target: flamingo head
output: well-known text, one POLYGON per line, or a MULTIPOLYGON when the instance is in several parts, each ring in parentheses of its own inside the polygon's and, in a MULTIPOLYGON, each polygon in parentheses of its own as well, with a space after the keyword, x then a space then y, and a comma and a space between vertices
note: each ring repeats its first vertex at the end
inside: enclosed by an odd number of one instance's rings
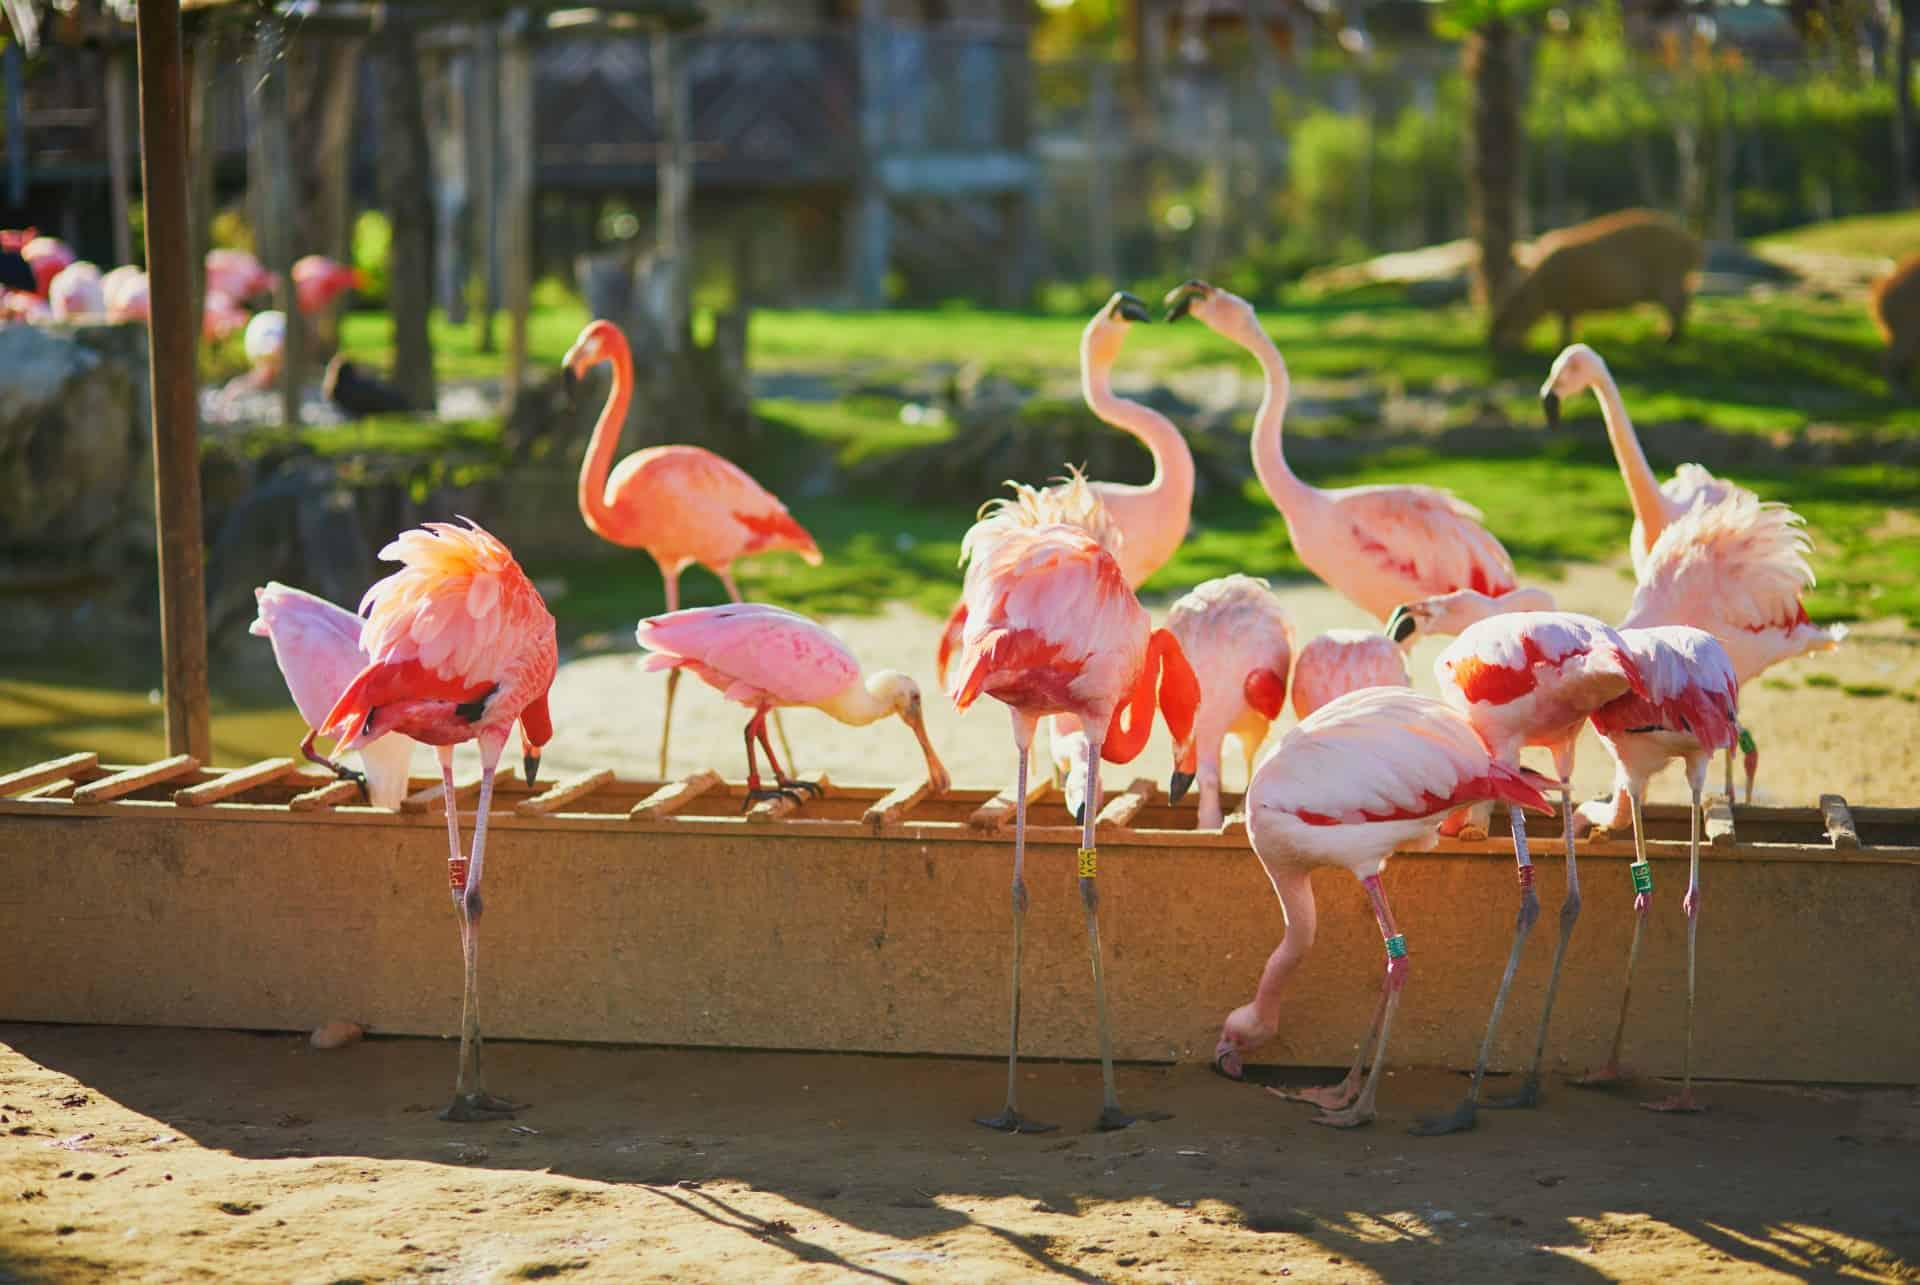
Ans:
POLYGON ((1606 364, 1595 351, 1586 345, 1577 343, 1566 347, 1555 360, 1540 395, 1547 428, 1559 428, 1561 402, 1606 380, 1609 376, 1606 364))
POLYGON ((1177 744, 1175 751, 1175 766, 1171 774, 1168 792, 1170 803, 1178 804, 1185 796, 1196 778, 1197 752, 1197 738, 1191 735, 1177 744))
POLYGON ((867 688, 904 721, 917 738, 926 760, 927 775, 932 795, 943 795, 951 785, 950 776, 938 756, 926 730, 922 696, 918 684, 910 677, 897 671, 887 670, 876 673, 868 681, 867 688))
POLYGON ((562 359, 562 377, 567 398, 571 403, 577 383, 591 369, 602 362, 630 361, 629 349, 624 334, 616 324, 606 319, 596 319, 585 327, 562 359))
POLYGON ((1082 342, 1083 364, 1109 366, 1118 356, 1127 333, 1133 324, 1151 322, 1151 314, 1142 300, 1127 292, 1115 292, 1089 321, 1083 333, 1082 342))
POLYGON ((1168 310, 1166 320, 1171 322, 1190 316, 1225 337, 1245 342, 1259 333, 1259 322, 1252 306, 1245 300, 1230 292, 1200 280, 1189 280, 1168 293, 1163 300, 1168 310))
POLYGON ((1394 610, 1385 627, 1385 633, 1405 651, 1421 635, 1455 637, 1475 623, 1493 616, 1515 613, 1556 610, 1556 604, 1551 594, 1541 589, 1529 587, 1515 589, 1494 598, 1474 590, 1465 589, 1400 605, 1394 610))
POLYGON ((1277 1031, 1277 1022, 1261 1016, 1254 1006, 1249 1004, 1233 1011, 1225 1021, 1217 1044, 1212 1066, 1217 1073, 1235 1080, 1244 1078, 1243 1055, 1274 1037, 1277 1031))
POLYGON ((548 702, 548 692, 543 691, 538 698, 522 709, 520 716, 520 736, 523 755, 523 773, 526 784, 530 787, 536 785, 542 748, 552 738, 552 725, 548 702))

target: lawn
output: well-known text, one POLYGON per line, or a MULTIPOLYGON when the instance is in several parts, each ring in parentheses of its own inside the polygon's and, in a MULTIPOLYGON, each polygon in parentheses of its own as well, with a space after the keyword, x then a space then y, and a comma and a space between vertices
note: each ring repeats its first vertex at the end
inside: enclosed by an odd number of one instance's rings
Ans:
POLYGON ((1776 244, 1802 250, 1862 257, 1899 259, 1920 252, 1920 211, 1902 211, 1891 213, 1859 216, 1829 221, 1788 230, 1759 238, 1761 245, 1776 244))

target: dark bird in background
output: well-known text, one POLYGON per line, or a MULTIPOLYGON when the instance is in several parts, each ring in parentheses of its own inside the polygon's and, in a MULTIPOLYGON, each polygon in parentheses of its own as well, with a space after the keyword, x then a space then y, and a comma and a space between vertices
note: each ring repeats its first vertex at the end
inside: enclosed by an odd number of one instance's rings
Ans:
POLYGON ((382 413, 407 412, 415 409, 402 392, 340 354, 336 354, 325 371, 322 389, 324 397, 351 419, 382 413))

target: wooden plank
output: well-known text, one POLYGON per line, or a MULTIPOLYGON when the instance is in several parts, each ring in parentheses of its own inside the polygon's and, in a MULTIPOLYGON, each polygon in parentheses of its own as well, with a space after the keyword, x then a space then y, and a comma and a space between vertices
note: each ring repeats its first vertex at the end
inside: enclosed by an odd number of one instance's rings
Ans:
POLYGON ((1836 850, 1858 850, 1861 845, 1854 819, 1844 798, 1837 794, 1821 794, 1819 805, 1830 841, 1836 850))
POLYGON ((1096 833, 1109 833, 1131 829, 1134 818, 1154 797, 1158 784, 1151 778, 1140 778, 1132 782, 1128 789, 1107 801, 1096 818, 1096 833))
POLYGON ((932 781, 924 777, 917 782, 898 786, 869 807, 863 815, 863 823, 877 834, 888 826, 897 824, 900 818, 932 794, 932 781))
POLYGON ((295 795, 289 800, 288 807, 295 812, 308 812, 361 800, 364 796, 361 785, 356 781, 345 779, 336 779, 314 789, 295 795))
MULTIPOLYGON (((991 832, 1001 830, 1014 819, 1016 807, 1013 791, 1009 789, 1001 792, 973 812, 968 819, 970 829, 991 832)), ((1052 780, 1042 771, 1035 780, 1030 780, 1027 795, 1027 804, 1029 808, 1043 799, 1052 788, 1052 780)))
POLYGON ((1710 846, 1716 848, 1732 848, 1737 841, 1732 805, 1726 799, 1720 799, 1705 805, 1705 832, 1710 846))
MULTIPOLYGON (((801 791, 798 799, 785 795, 755 802, 745 816, 750 823, 763 823, 788 817, 799 811, 804 805, 804 801, 812 797, 808 792, 801 791)), ((827 774, 823 772, 799 778, 804 781, 810 781, 820 788, 820 798, 831 794, 832 790, 827 774)))
POLYGON ((94 752, 80 752, 50 760, 0 776, 0 797, 26 792, 51 782, 67 778, 79 773, 95 769, 98 764, 98 755, 94 752))
MULTIPOLYGON (((440 803, 444 788, 443 783, 438 782, 404 797, 400 811, 408 813, 421 813, 440 803)), ((469 775, 457 777, 454 782, 454 804, 457 809, 473 801, 478 794, 482 781, 481 774, 476 770, 469 775)), ((495 773, 495 788, 511 779, 512 767, 502 767, 495 773)))
POLYGON ((612 769, 603 768, 576 775, 557 782, 542 794, 521 800, 515 808, 517 814, 523 816, 540 816, 558 811, 569 804, 585 798, 613 782, 615 775, 612 769))
POLYGON ((127 768, 99 780, 77 788, 73 793, 73 802, 84 805, 108 802, 147 786, 198 770, 200 761, 188 754, 177 754, 167 758, 146 764, 127 768))
POLYGON ((211 804, 241 793, 256 786, 273 782, 296 772, 298 768, 294 760, 287 757, 277 757, 259 761, 246 767, 235 770, 213 780, 175 791, 172 801, 177 805, 191 807, 211 804))
POLYGON ((703 795, 723 785, 723 780, 719 774, 710 770, 704 770, 662 786, 632 807, 628 814, 630 820, 655 820, 669 817, 703 795))

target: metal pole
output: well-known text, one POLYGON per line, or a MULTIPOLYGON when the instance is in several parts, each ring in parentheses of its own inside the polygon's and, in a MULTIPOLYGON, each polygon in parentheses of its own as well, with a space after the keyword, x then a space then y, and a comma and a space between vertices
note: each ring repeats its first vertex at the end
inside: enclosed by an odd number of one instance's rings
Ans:
POLYGON ((180 0, 138 0, 137 26, 146 252, 150 285, 150 370, 166 726, 169 752, 209 761, 211 754, 208 703, 205 610, 197 425, 196 346, 200 328, 190 312, 192 285, 187 190, 186 99, 182 64, 180 0))

